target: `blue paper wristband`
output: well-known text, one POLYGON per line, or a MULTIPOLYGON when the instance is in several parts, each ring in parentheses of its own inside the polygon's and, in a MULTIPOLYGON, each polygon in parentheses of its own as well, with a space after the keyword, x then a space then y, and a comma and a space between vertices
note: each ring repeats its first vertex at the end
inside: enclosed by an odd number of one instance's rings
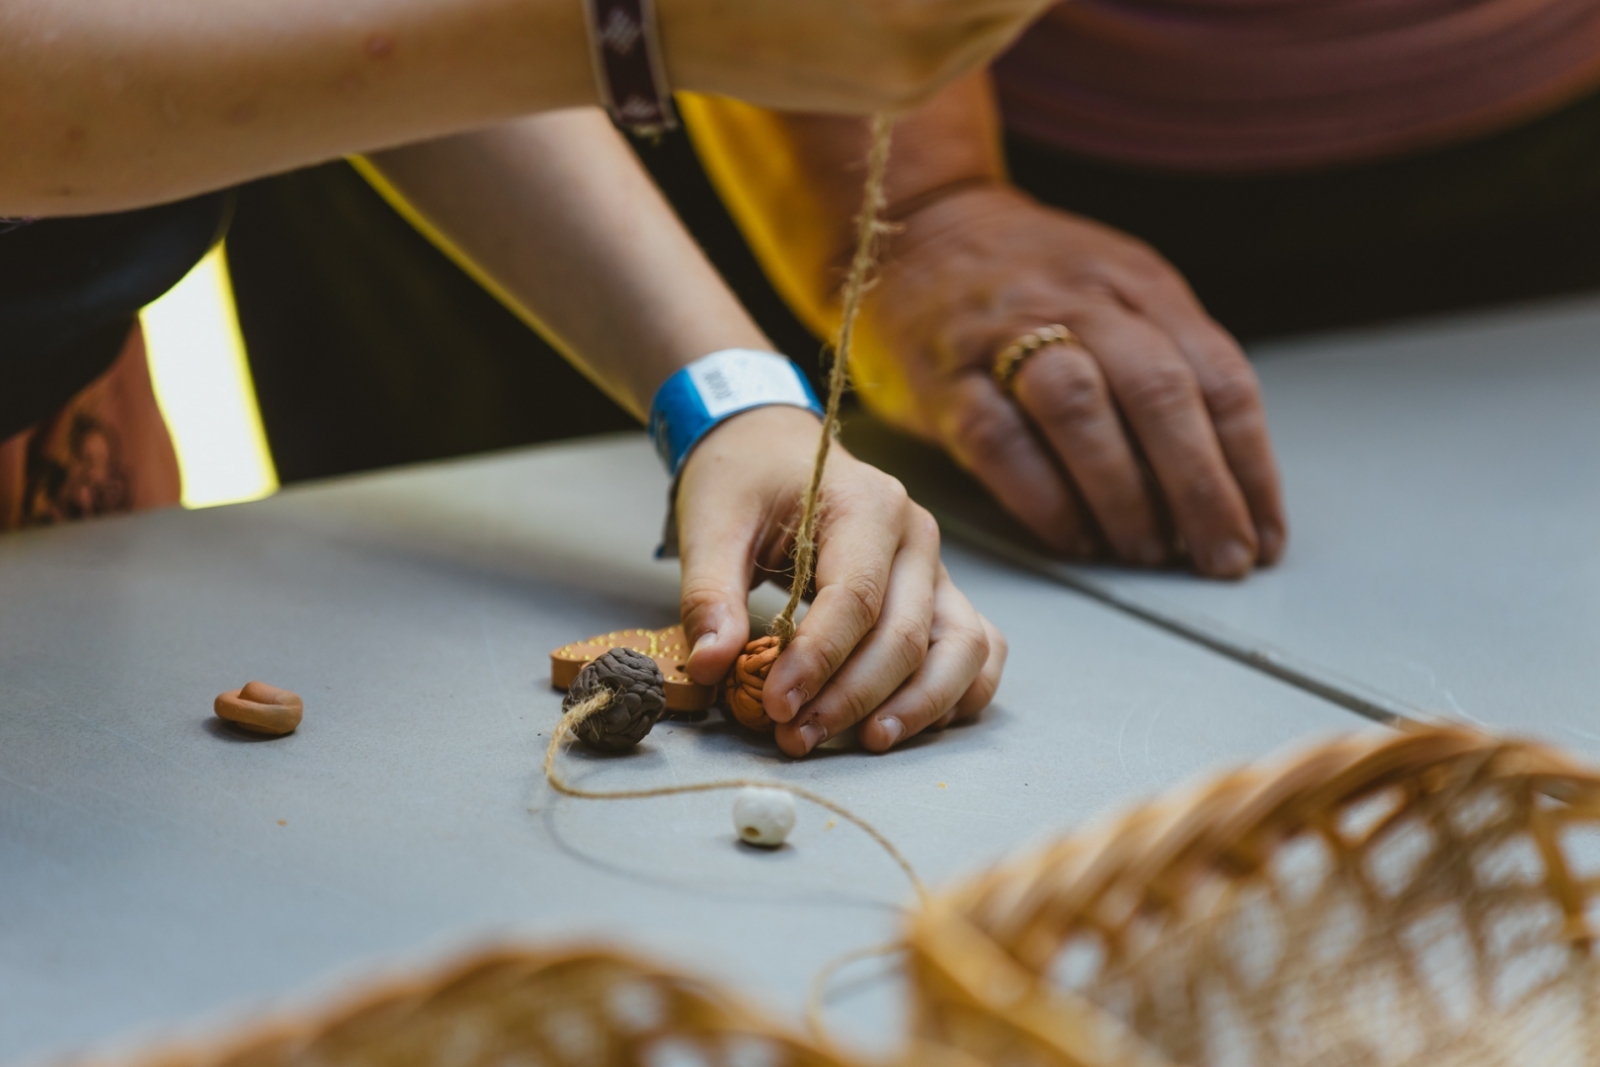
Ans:
POLYGON ((805 408, 820 416, 824 413, 808 381, 788 358, 774 353, 739 349, 714 352, 679 370, 658 388, 650 410, 649 429, 657 451, 674 478, 695 446, 711 429, 734 414, 760 406, 783 405, 805 408))

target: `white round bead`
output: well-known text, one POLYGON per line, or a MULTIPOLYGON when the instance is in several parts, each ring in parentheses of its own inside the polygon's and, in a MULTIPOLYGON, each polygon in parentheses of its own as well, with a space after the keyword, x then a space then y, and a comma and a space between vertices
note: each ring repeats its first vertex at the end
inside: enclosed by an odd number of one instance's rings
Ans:
POLYGON ((776 849, 784 843, 796 820, 796 805, 793 795, 782 789, 759 787, 745 787, 737 794, 733 806, 734 825, 739 838, 746 843, 776 849))

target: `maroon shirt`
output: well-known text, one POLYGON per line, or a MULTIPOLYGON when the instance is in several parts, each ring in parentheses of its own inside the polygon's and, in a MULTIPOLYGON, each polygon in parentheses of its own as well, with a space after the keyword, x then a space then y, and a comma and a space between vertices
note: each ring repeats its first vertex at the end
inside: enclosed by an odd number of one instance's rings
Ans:
POLYGON ((1060 148, 1106 160, 1184 170, 1261 171, 1370 159, 1507 127, 1566 103, 1600 86, 1600 0, 1073 0, 1052 10, 995 66, 996 81, 1008 127, 1016 133, 1060 148))

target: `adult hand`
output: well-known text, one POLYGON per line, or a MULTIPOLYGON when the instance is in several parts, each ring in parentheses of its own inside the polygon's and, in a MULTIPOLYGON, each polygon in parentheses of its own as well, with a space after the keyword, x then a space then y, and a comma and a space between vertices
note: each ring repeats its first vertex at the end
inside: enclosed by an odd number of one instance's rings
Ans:
MULTIPOLYGON (((923 730, 976 714, 991 701, 1006 657, 1006 642, 954 586, 940 561, 938 526, 925 510, 911 502, 899 482, 833 446, 822 485, 814 602, 764 683, 764 708, 776 725, 776 741, 787 755, 802 757, 823 741, 859 724, 858 738, 866 749, 880 753, 923 730)), ((749 639, 746 599, 754 584, 785 572, 812 465, 820 422, 801 408, 765 407, 743 413, 718 426, 695 449, 682 472, 677 499, 682 571, 682 619, 692 650, 687 674, 702 685, 719 682, 749 639)))
POLYGON ((1055 0, 783 0, 657 0, 666 62, 674 87, 741 98, 751 102, 797 110, 857 113, 906 109, 921 103, 964 71, 981 65, 998 53, 1055 0))
POLYGON ((867 313, 873 343, 859 347, 854 379, 865 401, 891 422, 941 444, 1053 550, 1082 557, 1110 552, 1124 561, 1156 566, 1185 551, 1201 574, 1233 578, 1278 558, 1286 541, 1286 521, 1258 383, 1238 344, 1206 314, 1178 273, 1149 247, 1105 226, 1037 204, 1011 187, 996 183, 953 193, 914 212, 893 246, 867 313), (1020 335, 1056 322, 1069 327, 1079 343, 1043 347, 1020 364, 1008 395, 990 376, 995 356, 1020 335))

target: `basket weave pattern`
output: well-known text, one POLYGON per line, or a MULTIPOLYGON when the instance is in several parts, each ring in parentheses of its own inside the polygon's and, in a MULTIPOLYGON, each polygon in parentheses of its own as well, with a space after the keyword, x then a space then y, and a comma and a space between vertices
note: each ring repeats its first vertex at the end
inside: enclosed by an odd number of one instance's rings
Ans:
POLYGON ((358 1000, 321 1013, 276 1021, 221 1046, 174 1049, 142 1061, 140 1067, 642 1067, 844 1067, 836 1058, 712 986, 609 951, 583 950, 561 954, 497 949, 441 972, 371 990, 358 1000))
POLYGON ((912 923, 910 963, 920 1038, 963 1050, 983 1063, 1227 1067, 1600 1064, 1600 990, 1592 944, 1600 837, 1600 778, 1551 749, 1453 729, 1363 736, 1322 746, 1285 765, 1244 769, 1197 789, 1153 802, 1099 828, 1058 842, 938 899, 912 923))
MULTIPOLYGON (((1289 762, 1245 768, 1059 840, 928 901, 910 920, 906 941, 914 1029, 898 1063, 929 1067, 1600 1067, 1600 973, 1592 934, 1600 917, 1600 776, 1548 748, 1452 729, 1361 735, 1323 745, 1289 762)), ((496 949, 414 979, 383 984, 340 1006, 284 1017, 219 1043, 169 1049, 137 1060, 136 1067, 844 1067, 861 1061, 798 1035, 713 985, 606 950, 554 951, 496 949)))

